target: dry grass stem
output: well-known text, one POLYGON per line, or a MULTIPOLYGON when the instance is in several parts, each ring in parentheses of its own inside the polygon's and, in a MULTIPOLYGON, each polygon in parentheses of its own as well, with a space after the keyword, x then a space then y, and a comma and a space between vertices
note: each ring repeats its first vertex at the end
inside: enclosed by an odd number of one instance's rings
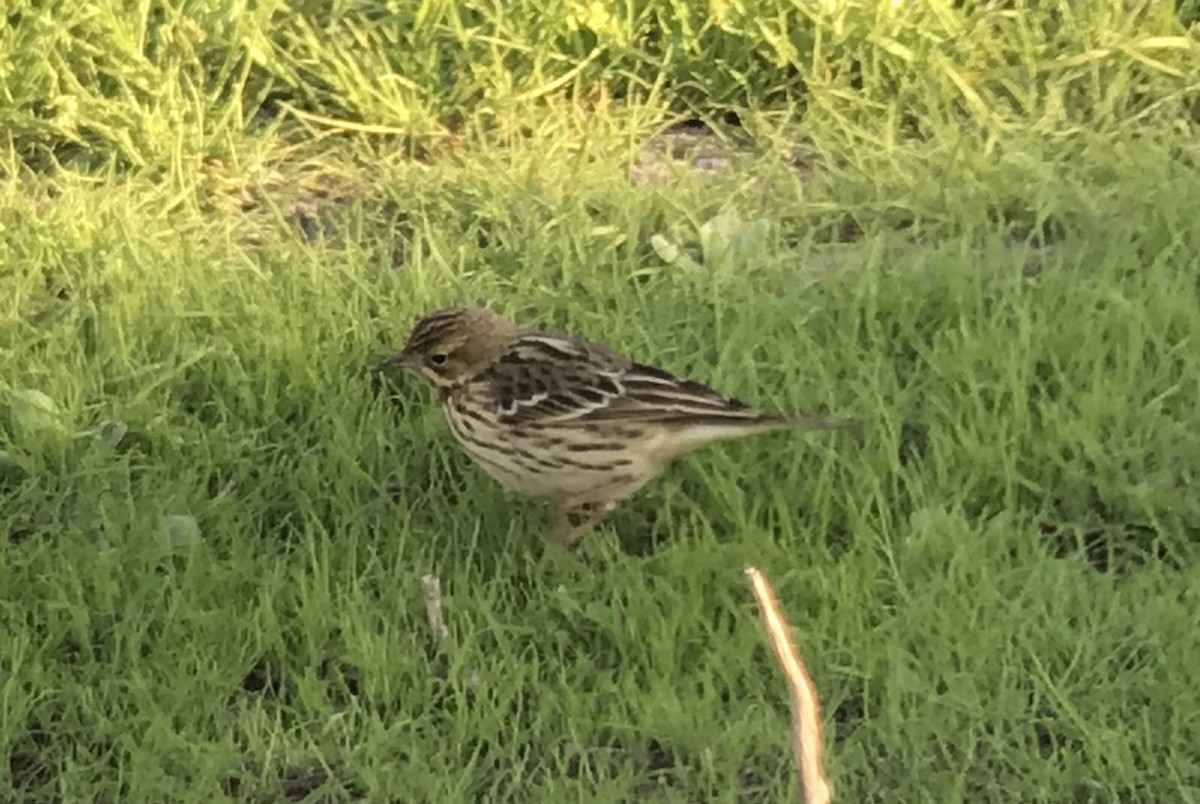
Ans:
POLYGON ((802 804, 828 804, 832 798, 832 792, 823 768, 820 706, 814 685, 791 639, 789 626, 780 608, 772 587, 763 573, 754 567, 748 567, 745 572, 758 607, 762 623, 772 648, 783 670, 789 685, 792 711, 793 753, 802 804))
POLYGON ((444 640, 448 635, 448 629, 444 622, 440 583, 436 575, 429 574, 422 577, 422 588, 424 604, 428 623, 435 638, 439 641, 444 640))

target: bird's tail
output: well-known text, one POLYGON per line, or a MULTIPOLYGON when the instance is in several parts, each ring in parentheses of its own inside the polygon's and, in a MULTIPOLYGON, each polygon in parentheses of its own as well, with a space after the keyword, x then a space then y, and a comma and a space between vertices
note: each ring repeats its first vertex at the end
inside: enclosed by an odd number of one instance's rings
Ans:
POLYGON ((854 426, 856 422, 846 419, 834 418, 816 414, 795 414, 775 417, 780 420, 780 426, 804 429, 824 430, 835 429, 846 429, 854 426))
POLYGON ((683 454, 712 443, 734 440, 772 431, 792 428, 818 430, 843 429, 852 426, 854 422, 815 415, 784 415, 760 413, 752 416, 743 415, 719 414, 704 416, 691 415, 677 422, 671 427, 673 434, 668 451, 674 454, 683 454))

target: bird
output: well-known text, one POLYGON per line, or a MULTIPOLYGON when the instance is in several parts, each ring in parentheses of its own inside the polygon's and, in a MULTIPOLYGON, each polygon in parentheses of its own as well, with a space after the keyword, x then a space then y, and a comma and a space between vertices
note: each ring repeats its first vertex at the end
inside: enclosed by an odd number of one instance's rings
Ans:
POLYGON ((521 325, 483 306, 451 306, 426 314, 415 323, 402 349, 378 365, 379 370, 406 369, 433 391, 454 437, 475 462, 507 490, 549 502, 549 540, 570 551, 622 503, 661 473, 672 461, 709 444, 787 428, 834 429, 849 426, 848 421, 818 415, 766 413, 701 383, 634 360, 604 345, 554 331, 521 325))

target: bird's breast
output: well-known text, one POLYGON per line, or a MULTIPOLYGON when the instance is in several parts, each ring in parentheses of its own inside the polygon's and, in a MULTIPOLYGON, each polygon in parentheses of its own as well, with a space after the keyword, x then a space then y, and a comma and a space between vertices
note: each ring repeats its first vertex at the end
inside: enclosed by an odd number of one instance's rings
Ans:
POLYGON ((595 494, 604 499, 614 486, 640 485, 660 468, 652 453, 642 448, 646 445, 624 433, 608 433, 603 430, 579 425, 563 426, 514 425, 500 421, 493 407, 471 404, 470 394, 459 398, 451 397, 443 408, 449 425, 457 441, 485 471, 509 490, 530 496, 548 498, 580 498, 595 494))

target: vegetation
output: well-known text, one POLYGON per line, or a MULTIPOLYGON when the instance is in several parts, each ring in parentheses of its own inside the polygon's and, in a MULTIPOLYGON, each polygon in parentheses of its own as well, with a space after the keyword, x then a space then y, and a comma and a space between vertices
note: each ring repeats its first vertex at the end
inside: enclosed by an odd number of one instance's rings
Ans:
POLYGON ((0 785, 18 801, 783 801, 793 794, 786 689, 760 631, 740 568, 753 562, 774 580, 822 697, 838 801, 1194 801, 1200 799, 1200 643, 1195 637, 1200 598, 1200 176, 1200 5, 1064 0, 641 3, 517 2, 9 0, 0 41, 0 669, 0 785), (546 553, 537 506, 507 496, 461 455, 422 388, 371 372, 422 311, 463 300, 597 339, 770 408, 827 410, 863 421, 860 434, 783 434, 707 451, 679 465, 588 539, 579 568, 546 553), (450 637, 439 645, 423 620, 420 578, 440 576, 450 637))

